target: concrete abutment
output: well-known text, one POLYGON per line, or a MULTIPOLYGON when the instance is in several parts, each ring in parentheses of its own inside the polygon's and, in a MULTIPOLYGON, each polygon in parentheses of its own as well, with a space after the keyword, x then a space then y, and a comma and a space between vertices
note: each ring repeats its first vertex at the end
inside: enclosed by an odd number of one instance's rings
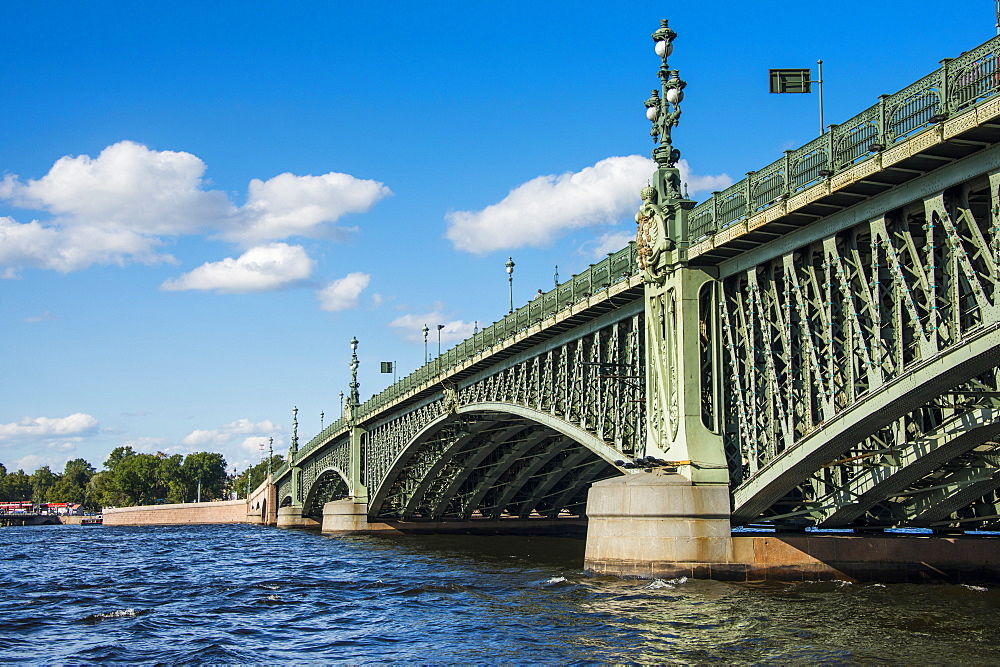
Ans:
POLYGON ((276 519, 276 526, 280 528, 304 528, 311 529, 320 527, 321 521, 311 517, 303 516, 301 507, 288 506, 278 508, 276 519))
POLYGON ((1000 584, 1000 537, 983 536, 877 535, 797 533, 733 533, 729 524, 729 489, 720 485, 695 486, 679 475, 640 473, 593 484, 588 499, 588 524, 585 569, 595 574, 642 578, 704 578, 733 581, 796 581, 835 580, 856 581, 1000 584))

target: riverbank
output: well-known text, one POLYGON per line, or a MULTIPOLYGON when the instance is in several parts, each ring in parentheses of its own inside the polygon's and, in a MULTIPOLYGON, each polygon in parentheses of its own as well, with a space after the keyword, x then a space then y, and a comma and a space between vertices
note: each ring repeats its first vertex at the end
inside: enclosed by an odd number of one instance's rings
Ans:
POLYGON ((107 526, 153 526, 176 525, 259 523, 259 517, 248 517, 247 500, 222 501, 113 508, 104 508, 103 513, 103 523, 107 526))

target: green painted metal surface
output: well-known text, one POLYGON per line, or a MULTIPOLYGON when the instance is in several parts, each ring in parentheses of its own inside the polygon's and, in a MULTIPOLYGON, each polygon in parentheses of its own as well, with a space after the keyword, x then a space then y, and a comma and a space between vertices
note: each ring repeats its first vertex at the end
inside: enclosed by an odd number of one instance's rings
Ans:
POLYGON ((676 35, 664 21, 654 34, 661 87, 645 101, 658 168, 641 195, 637 241, 505 317, 362 404, 352 392, 343 416, 291 456, 293 464, 278 471, 279 501, 315 515, 326 501, 348 496, 368 501, 371 518, 437 519, 581 513, 590 483, 640 467, 673 467, 699 484, 730 484, 735 524, 862 526, 995 527, 1000 521, 1000 430, 996 413, 1000 400, 1000 145, 983 135, 940 158, 927 174, 874 194, 852 194, 857 204, 784 231, 768 242, 702 269, 688 265, 687 250, 695 243, 992 98, 1000 89, 1000 37, 943 64, 940 69, 699 205, 683 195, 672 131, 678 125, 685 84, 667 62, 676 35))

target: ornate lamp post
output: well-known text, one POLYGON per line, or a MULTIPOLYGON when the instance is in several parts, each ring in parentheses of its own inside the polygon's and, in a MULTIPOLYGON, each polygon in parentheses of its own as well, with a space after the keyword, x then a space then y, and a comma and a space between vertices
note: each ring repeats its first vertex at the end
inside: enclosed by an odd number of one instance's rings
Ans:
POLYGON ((653 124, 650 133, 656 146, 651 154, 657 165, 654 184, 642 190, 641 195, 644 202, 637 216, 637 252, 647 283, 663 284, 667 264, 679 260, 671 255, 677 247, 686 247, 686 231, 683 227, 681 210, 694 205, 683 197, 681 186, 680 173, 676 165, 682 153, 672 145, 671 131, 679 122, 686 83, 679 76, 678 70, 668 68, 668 58, 672 52, 676 33, 669 28, 667 20, 662 20, 660 26, 651 36, 654 42, 654 51, 662 61, 657 73, 661 83, 661 90, 651 90, 651 96, 644 102, 646 118, 653 124))
POLYGON ((509 288, 510 301, 509 314, 514 312, 513 302, 512 279, 512 275, 514 270, 515 264, 510 256, 505 264, 506 272, 508 276, 509 288))
POLYGON ((428 336, 429 330, 426 324, 425 324, 422 329, 424 345, 424 354, 423 363, 426 364, 428 360, 428 336))
POLYGON ((298 425, 297 420, 297 415, 298 411, 297 406, 293 406, 293 429, 288 461, 289 465, 294 464, 294 459, 298 451, 298 440, 297 429, 298 425))
POLYGON ((669 70, 667 60, 673 50, 672 43, 676 36, 675 32, 669 28, 667 20, 662 20, 659 28, 651 36, 654 41, 654 51, 662 60, 658 73, 661 83, 661 91, 653 90, 650 97, 645 103, 647 119, 653 124, 650 134, 659 145, 652 151, 652 158, 662 167, 673 167, 680 158, 680 151, 672 147, 671 139, 671 129, 678 124, 681 113, 680 104, 684 96, 683 90, 687 83, 679 78, 678 70, 669 70))
POLYGON ((356 337, 352 337, 350 344, 352 351, 352 359, 349 366, 352 374, 352 379, 349 386, 350 387, 349 402, 352 407, 356 407, 360 404, 359 393, 359 384, 357 380, 357 372, 359 365, 358 358, 356 352, 358 344, 356 337))

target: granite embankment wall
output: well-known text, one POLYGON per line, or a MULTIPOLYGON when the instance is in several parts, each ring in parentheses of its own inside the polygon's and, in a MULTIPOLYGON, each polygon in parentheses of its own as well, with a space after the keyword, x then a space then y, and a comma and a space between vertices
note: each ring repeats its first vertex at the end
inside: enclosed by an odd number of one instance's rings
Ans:
POLYGON ((248 523, 259 523, 261 517, 248 517, 247 500, 224 501, 115 508, 104 508, 103 513, 103 524, 117 526, 163 525, 210 524, 248 523))

